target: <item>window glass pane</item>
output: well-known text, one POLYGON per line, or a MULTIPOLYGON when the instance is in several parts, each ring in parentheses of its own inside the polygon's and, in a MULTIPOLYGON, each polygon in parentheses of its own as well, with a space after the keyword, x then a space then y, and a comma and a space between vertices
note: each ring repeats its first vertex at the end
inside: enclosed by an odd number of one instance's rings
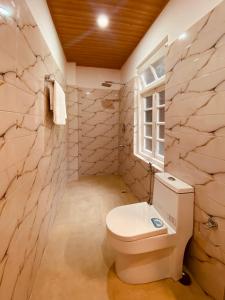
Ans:
POLYGON ((152 151, 152 140, 150 139, 145 139, 144 141, 145 149, 151 151, 152 151))
POLYGON ((157 142, 157 153, 163 156, 164 156, 164 143, 162 142, 157 142))
POLYGON ((143 78, 146 85, 147 85, 153 82, 154 81, 155 81, 154 75, 153 74, 150 68, 147 68, 142 74, 142 78, 143 78))
POLYGON ((141 84, 140 88, 142 89, 146 86, 143 76, 140 76, 140 86, 141 84))
POLYGON ((158 105, 164 105, 165 103, 165 91, 162 91, 158 93, 159 96, 158 105))
POLYGON ((145 135, 151 137, 152 137, 152 125, 145 125, 145 135))
POLYGON ((158 111, 158 121, 161 122, 165 122, 165 115, 164 106, 163 108, 159 108, 158 111))
POLYGON ((165 126, 163 125, 159 125, 158 128, 158 138, 163 139, 164 139, 165 126))
POLYGON ((152 108, 152 96, 149 96, 145 98, 145 108, 152 108))
POLYGON ((152 110, 148 110, 150 111, 145 111, 145 122, 152 122, 152 110))
POLYGON ((165 75, 165 64, 164 57, 162 57, 154 63, 153 62, 152 66, 155 70, 156 74, 157 74, 158 78, 163 77, 161 76, 165 75))

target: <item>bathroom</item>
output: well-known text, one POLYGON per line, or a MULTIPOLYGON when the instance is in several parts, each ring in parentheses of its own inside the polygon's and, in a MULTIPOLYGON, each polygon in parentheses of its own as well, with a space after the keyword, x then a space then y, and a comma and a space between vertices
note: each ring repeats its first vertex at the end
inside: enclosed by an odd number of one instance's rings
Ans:
POLYGON ((0 0, 0 300, 134 300, 161 299, 165 300, 186 299, 191 300, 225 300, 225 54, 225 0, 148 0, 144 1, 16 0, 0 0))

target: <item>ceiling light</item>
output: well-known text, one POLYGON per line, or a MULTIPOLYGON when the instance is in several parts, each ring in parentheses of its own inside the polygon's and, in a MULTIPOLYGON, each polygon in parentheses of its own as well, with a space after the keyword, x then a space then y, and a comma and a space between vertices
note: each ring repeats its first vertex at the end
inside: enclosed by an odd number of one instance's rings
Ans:
POLYGON ((107 27, 109 24, 109 19, 107 15, 102 14, 98 16, 97 21, 98 26, 103 29, 107 27))
POLYGON ((178 38, 179 40, 183 40, 187 38, 187 34, 188 33, 184 32, 181 34, 180 35, 178 38))
POLYGON ((7 17, 11 15, 10 14, 9 10, 5 9, 4 7, 0 7, 0 15, 7 17))

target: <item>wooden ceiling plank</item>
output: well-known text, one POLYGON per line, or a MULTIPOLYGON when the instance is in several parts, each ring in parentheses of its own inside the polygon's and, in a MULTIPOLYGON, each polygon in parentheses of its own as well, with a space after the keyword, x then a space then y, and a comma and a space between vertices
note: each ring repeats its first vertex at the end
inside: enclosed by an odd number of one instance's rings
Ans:
POLYGON ((77 62, 78 65, 101 67, 120 68, 126 60, 150 26, 169 0, 144 0, 140 1, 130 0, 74 0, 47 0, 51 14, 61 41, 67 60, 77 62), (110 18, 110 25, 105 31, 101 31, 96 25, 96 15, 100 12, 104 12, 108 14, 110 18))

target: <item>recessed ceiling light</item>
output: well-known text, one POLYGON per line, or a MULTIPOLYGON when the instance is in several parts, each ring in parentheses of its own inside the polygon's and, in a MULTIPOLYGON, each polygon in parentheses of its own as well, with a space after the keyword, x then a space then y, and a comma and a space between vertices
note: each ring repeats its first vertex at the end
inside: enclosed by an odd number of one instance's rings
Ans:
POLYGON ((184 33, 180 34, 179 38, 178 36, 179 40, 183 40, 187 38, 187 33, 186 32, 182 32, 184 33))
POLYGON ((11 15, 10 14, 9 10, 5 9, 7 8, 1 7, 0 8, 0 15, 7 17, 11 15))
POLYGON ((97 21, 98 26, 103 29, 107 27, 109 24, 109 19, 107 15, 103 14, 102 14, 98 16, 97 21))

